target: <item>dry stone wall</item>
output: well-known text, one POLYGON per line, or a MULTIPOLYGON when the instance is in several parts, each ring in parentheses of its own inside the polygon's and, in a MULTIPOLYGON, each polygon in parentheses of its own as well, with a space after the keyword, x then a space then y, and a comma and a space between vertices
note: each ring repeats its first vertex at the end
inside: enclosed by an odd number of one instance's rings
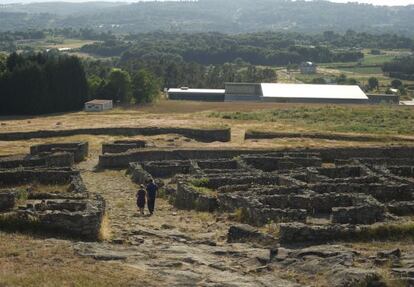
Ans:
POLYGON ((58 143, 42 144, 31 146, 30 151, 31 155, 47 154, 59 152, 64 152, 73 153, 75 162, 80 162, 86 159, 88 155, 89 146, 87 142, 76 142, 74 143, 58 143))
POLYGON ((131 149, 138 149, 145 148, 149 147, 150 144, 146 141, 142 140, 118 140, 120 141, 116 141, 109 143, 104 143, 102 146, 102 154, 111 153, 122 153, 127 151, 131 149))
POLYGON ((245 134, 245 140, 253 139, 257 140, 264 139, 303 138, 320 139, 343 141, 350 141, 373 142, 378 142, 386 140, 394 140, 412 142, 414 141, 414 138, 410 137, 396 136, 391 136, 383 137, 385 136, 362 135, 341 134, 335 133, 319 133, 281 132, 269 132, 249 130, 245 134))
POLYGON ((0 230, 27 230, 49 234, 94 241, 99 239, 101 226, 105 211, 105 201, 101 196, 89 193, 80 175, 79 171, 67 168, 27 167, 14 169, 0 169, 0 230))
POLYGON ((412 160, 402 156, 404 152, 410 153, 412 149, 402 148, 366 149, 359 150, 352 148, 343 149, 319 152, 315 150, 278 152, 272 151, 256 151, 250 154, 244 150, 208 150, 152 151, 131 153, 141 161, 130 164, 131 173, 142 182, 150 178, 165 180, 172 177, 171 184, 178 184, 175 192, 169 193, 175 206, 184 209, 225 212, 237 214, 237 218, 243 222, 257 226, 262 226, 269 223, 282 223, 281 239, 287 242, 312 242, 349 239, 359 232, 359 227, 363 225, 363 230, 374 224, 384 224, 391 220, 398 220, 402 216, 410 216, 414 214, 414 184, 411 180, 413 172, 412 160), (156 157, 156 161, 145 161, 156 157), (346 160, 347 155, 353 156, 346 160), (359 161, 358 154, 362 156, 359 161))
POLYGON ((148 127, 143 128, 125 127, 110 127, 106 128, 92 128, 60 130, 44 130, 28 132, 0 133, 0 141, 11 141, 24 140, 36 138, 46 138, 61 137, 79 135, 101 135, 124 136, 135 136, 139 135, 148 136, 166 134, 177 134, 203 142, 213 142, 218 141, 223 142, 227 142, 231 140, 231 132, 229 128, 207 129, 176 128, 170 128, 148 127))

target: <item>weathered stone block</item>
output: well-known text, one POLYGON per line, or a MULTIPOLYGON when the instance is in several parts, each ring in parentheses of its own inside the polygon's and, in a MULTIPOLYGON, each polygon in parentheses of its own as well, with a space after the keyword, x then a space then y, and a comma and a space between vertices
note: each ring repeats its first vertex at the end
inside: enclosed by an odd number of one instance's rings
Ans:
POLYGON ((380 205, 360 205, 362 206, 338 207, 332 209, 332 222, 342 224, 372 224, 376 222, 384 220, 385 214, 385 208, 380 205))
POLYGON ((255 228, 249 225, 243 224, 238 224, 230 227, 228 233, 227 238, 227 242, 232 243, 249 243, 253 242, 262 244, 267 245, 271 245, 275 246, 277 243, 277 239, 267 234, 262 233, 255 228))
POLYGON ((4 190, 0 190, 0 212, 7 211, 13 209, 16 203, 16 193, 9 191, 4 190))

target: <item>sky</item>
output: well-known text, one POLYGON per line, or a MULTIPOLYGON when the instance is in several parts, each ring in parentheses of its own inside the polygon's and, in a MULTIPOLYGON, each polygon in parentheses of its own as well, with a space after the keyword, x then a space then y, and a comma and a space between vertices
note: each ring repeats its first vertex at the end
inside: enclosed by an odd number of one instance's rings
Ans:
MULTIPOLYGON (((377 5, 386 5, 390 6, 397 5, 407 5, 414 4, 414 0, 350 0, 331 0, 329 1, 343 3, 350 2, 354 2, 367 3, 377 5)), ((97 1, 97 0, 0 0, 0 4, 15 3, 20 3, 43 2, 53 2, 57 1, 64 2, 78 2, 97 1)), ((137 2, 141 0, 99 0, 98 1, 117 2, 137 2)))

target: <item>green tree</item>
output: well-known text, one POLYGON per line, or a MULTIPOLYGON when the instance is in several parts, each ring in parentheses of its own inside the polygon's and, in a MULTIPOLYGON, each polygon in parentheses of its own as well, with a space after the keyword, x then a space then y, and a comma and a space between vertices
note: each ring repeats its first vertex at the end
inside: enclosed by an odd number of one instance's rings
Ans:
POLYGON ((395 79, 391 81, 391 84, 392 88, 398 89, 404 84, 399 80, 395 79))
POLYGON ((102 86, 105 86, 105 81, 99 77, 95 75, 92 75, 87 79, 88 83, 88 99, 96 99, 101 97, 103 98, 107 98, 106 97, 102 97, 101 94, 100 94, 102 86))
POLYGON ((0 75, 5 72, 7 68, 6 65, 7 58, 6 55, 0 53, 0 75))
POLYGON ((132 87, 133 92, 133 96, 137 103, 149 103, 154 101, 159 95, 160 91, 160 87, 159 80, 152 74, 145 69, 141 69, 133 76, 132 87))
POLYGON ((370 90, 378 89, 379 85, 379 83, 378 79, 374 77, 370 77, 368 80, 368 85, 370 90))
POLYGON ((126 103, 130 103, 132 96, 132 85, 131 78, 128 72, 120 69, 113 69, 109 75, 108 82, 106 88, 106 94, 112 99, 116 102, 126 103))

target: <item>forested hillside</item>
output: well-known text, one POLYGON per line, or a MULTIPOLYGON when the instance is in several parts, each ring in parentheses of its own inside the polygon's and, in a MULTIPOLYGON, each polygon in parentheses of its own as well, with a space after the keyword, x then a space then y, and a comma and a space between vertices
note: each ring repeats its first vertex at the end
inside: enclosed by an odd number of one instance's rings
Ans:
POLYGON ((11 30, 22 29, 26 27, 50 28, 73 27, 79 28, 87 27, 124 32, 146 32, 160 30, 178 32, 196 32, 217 31, 228 33, 254 32, 267 30, 276 31, 284 31, 307 32, 315 33, 330 30, 338 32, 344 32, 348 29, 353 29, 357 31, 381 32, 393 32, 409 35, 414 35, 414 6, 400 7, 384 7, 353 3, 341 4, 323 1, 254 0, 201 0, 197 1, 153 1, 130 4, 120 3, 98 3, 79 4, 57 3, 22 5, 6 5, 0 6, 0 30, 11 30))

